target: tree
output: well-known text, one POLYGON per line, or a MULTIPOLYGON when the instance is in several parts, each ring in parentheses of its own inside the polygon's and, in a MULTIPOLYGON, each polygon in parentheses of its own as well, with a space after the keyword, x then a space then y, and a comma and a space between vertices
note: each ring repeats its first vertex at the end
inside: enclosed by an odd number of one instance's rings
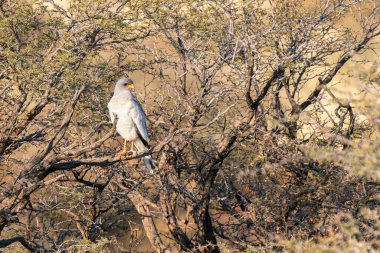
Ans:
MULTIPOLYGON (((349 171, 355 164, 347 164, 317 156, 318 149, 331 154, 353 154, 370 129, 376 129, 376 123, 368 124, 351 103, 341 99, 331 87, 348 63, 374 47, 373 42, 380 34, 379 4, 375 1, 342 0, 338 1, 320 0, 313 4, 296 1, 119 1, 71 1, 64 6, 53 0, 29 2, 0 2, 1 17, 0 60, 3 69, 0 74, 2 126, 0 132, 1 186, 0 247, 14 246, 17 241, 30 251, 111 251, 117 248, 127 250, 116 235, 129 220, 126 214, 135 209, 154 252, 220 252, 224 248, 244 250, 257 246, 267 250, 280 250, 287 246, 283 239, 326 236, 334 221, 328 217, 337 217, 344 211, 351 213, 356 222, 369 222, 357 216, 362 208, 374 208, 377 183, 369 176, 361 178, 349 171), (106 104, 110 97, 110 89, 118 78, 126 75, 138 76, 137 88, 146 94, 141 99, 146 107, 153 146, 149 151, 156 161, 157 171, 150 175, 138 161, 142 154, 118 160, 115 128, 109 122, 106 104), (354 25, 345 23, 348 18, 355 20, 354 25), (165 229, 156 225, 163 220, 165 229)), ((139 250, 130 242, 130 252, 139 250)), ((364 234, 363 240, 371 240, 369 234, 364 234)))

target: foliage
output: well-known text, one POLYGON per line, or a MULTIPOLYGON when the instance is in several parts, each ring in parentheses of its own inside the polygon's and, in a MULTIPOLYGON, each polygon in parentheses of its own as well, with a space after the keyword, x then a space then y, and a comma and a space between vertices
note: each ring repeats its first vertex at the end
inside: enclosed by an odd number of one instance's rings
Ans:
POLYGON ((97 0, 93 1, 22 0, 16 1, 0 1, 0 164, 0 247, 7 251, 78 252, 339 252, 377 251, 379 244, 379 195, 379 82, 378 63, 373 58, 380 31, 380 4, 376 0, 260 1, 160 1, 97 0), (138 97, 147 113, 152 147, 149 151, 155 160, 156 172, 150 174, 136 156, 120 158, 116 156, 121 142, 109 120, 107 106, 114 83, 125 75, 134 79, 138 97))

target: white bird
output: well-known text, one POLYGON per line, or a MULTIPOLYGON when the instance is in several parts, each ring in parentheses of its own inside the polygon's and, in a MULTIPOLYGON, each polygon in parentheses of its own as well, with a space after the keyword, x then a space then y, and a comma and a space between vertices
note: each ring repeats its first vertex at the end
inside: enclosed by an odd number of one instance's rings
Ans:
MULTIPOLYGON (((135 147, 138 152, 146 152, 149 148, 149 141, 146 123, 146 115, 142 107, 133 92, 134 86, 133 81, 129 78, 122 78, 116 82, 113 96, 109 102, 108 107, 112 123, 113 123, 115 119, 114 114, 116 114, 118 119, 116 127, 117 132, 121 135, 124 140, 124 146, 122 152, 118 154, 119 158, 130 153, 130 152, 134 153, 133 147, 135 147), (131 146, 129 152, 127 152, 127 142, 131 142, 131 146)), ((150 155, 147 155, 142 158, 146 166, 152 174, 154 167, 153 161, 150 155)))

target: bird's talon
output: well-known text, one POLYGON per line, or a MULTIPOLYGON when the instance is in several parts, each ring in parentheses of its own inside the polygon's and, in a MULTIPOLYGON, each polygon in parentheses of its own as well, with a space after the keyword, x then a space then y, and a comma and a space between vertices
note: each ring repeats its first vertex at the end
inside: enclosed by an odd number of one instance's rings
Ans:
POLYGON ((118 158, 121 159, 123 155, 126 155, 127 153, 128 152, 124 151, 120 153, 118 153, 118 158))

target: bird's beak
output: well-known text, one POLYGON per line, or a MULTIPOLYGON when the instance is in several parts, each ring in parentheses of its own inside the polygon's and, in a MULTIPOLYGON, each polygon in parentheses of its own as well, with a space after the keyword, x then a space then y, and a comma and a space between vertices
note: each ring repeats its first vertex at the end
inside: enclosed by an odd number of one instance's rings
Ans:
POLYGON ((126 88, 129 89, 135 88, 134 87, 134 86, 131 82, 130 84, 126 84, 126 88))

